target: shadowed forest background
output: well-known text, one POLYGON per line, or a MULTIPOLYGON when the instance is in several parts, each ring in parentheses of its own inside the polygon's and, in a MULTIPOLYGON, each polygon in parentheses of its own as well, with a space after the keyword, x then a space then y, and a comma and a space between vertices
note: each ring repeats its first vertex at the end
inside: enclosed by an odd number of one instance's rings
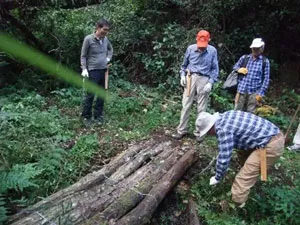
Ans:
MULTIPOLYGON (((268 119, 286 131, 300 101, 300 2, 296 0, 230 0, 226 1, 216 0, 141 0, 137 1, 125 0, 82 1, 78 0, 26 0, 20 1, 2 0, 0 8, 1 24, 1 31, 38 50, 80 74, 80 52, 84 36, 93 32, 97 21, 103 17, 112 23, 112 28, 108 36, 114 48, 114 53, 110 75, 110 94, 114 99, 107 103, 105 111, 108 118, 108 124, 95 132, 82 129, 79 120, 83 91, 59 80, 52 74, 39 70, 4 52, 0 52, 0 181, 0 224, 10 215, 71 184, 86 174, 99 168, 120 151, 131 141, 143 140, 154 132, 174 129, 179 119, 182 89, 179 84, 179 71, 187 45, 195 43, 196 33, 201 29, 207 29, 211 35, 211 43, 218 51, 220 72, 219 81, 212 92, 209 107, 209 112, 218 111, 223 112, 233 108, 233 96, 222 89, 222 84, 239 57, 250 52, 250 45, 253 38, 262 37, 266 44, 264 55, 271 59, 271 81, 264 102, 267 107, 261 109, 258 114, 268 119)), ((276 168, 276 173, 267 184, 259 185, 253 191, 247 212, 240 212, 233 208, 230 212, 219 208, 218 202, 222 199, 230 198, 221 189, 230 189, 230 182, 216 190, 209 190, 208 183, 209 173, 192 181, 189 193, 176 195, 175 205, 181 210, 185 207, 181 202, 192 195, 197 201, 199 216, 208 224, 297 224, 300 220, 300 182, 299 177, 300 156, 286 151, 276 168), (266 196, 257 195, 261 190, 266 196)), ((152 224, 175 224, 169 211, 163 211, 152 224)), ((288 134, 288 143, 290 143, 299 121, 298 115, 288 134)), ((210 138, 203 144, 208 148, 216 150, 216 140, 210 138)), ((213 155, 206 152, 203 157, 209 162, 213 155)), ((234 170, 229 170, 229 181, 234 175, 234 170)))

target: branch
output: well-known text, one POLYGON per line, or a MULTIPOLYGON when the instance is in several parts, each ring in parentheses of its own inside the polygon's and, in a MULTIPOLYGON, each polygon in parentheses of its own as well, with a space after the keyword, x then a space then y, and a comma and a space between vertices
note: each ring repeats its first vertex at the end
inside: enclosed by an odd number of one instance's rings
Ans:
POLYGON ((0 14, 3 19, 8 22, 13 26, 20 30, 24 35, 26 40, 30 45, 35 47, 37 48, 44 53, 47 54, 47 53, 42 46, 44 46, 43 45, 39 39, 37 39, 27 27, 27 26, 23 24, 10 14, 6 9, 2 8, 1 10, 0 8, 0 14))

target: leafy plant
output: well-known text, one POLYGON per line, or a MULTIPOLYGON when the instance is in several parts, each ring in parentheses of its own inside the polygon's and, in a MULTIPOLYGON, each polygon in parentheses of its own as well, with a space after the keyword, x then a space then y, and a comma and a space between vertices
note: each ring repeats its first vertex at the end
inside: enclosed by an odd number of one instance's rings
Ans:
POLYGON ((16 164, 12 167, 10 171, 0 171, 0 176, 1 182, 0 189, 0 193, 4 193, 9 189, 11 189, 22 192, 25 188, 32 187, 38 187, 38 185, 30 181, 38 175, 42 173, 42 170, 38 170, 35 165, 37 164, 29 163, 25 165, 16 164))

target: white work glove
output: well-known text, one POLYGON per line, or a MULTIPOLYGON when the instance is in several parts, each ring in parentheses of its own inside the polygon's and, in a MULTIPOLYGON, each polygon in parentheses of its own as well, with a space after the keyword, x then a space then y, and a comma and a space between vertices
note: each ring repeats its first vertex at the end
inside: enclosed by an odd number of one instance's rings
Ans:
POLYGON ((214 176, 210 178, 210 180, 209 184, 211 185, 215 185, 219 183, 221 181, 216 180, 215 176, 214 176))
POLYGON ((90 77, 89 76, 87 69, 84 69, 81 74, 84 78, 86 77, 90 77))
POLYGON ((209 93, 210 92, 212 88, 212 85, 209 81, 203 88, 203 92, 205 93, 209 93))
POLYGON ((106 59, 108 64, 110 62, 110 58, 107 57, 106 59))
POLYGON ((181 86, 185 87, 186 85, 186 76, 181 76, 181 78, 180 82, 181 86))

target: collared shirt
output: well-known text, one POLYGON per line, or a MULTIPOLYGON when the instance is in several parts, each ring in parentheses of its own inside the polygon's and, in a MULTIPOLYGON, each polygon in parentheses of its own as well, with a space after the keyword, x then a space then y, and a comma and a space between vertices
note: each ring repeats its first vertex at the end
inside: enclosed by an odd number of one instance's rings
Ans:
POLYGON ((235 110, 231 110, 224 113, 220 115, 220 118, 216 121, 215 125, 216 133, 218 141, 219 153, 217 158, 216 169, 216 179, 219 180, 223 177, 227 170, 231 159, 233 148, 236 148, 242 150, 250 150, 258 148, 265 147, 269 142, 272 137, 280 133, 279 128, 272 123, 267 120, 257 116, 251 113, 240 111, 235 110))
MULTIPOLYGON (((263 56, 261 55, 256 59, 253 58, 252 53, 245 57, 249 57, 249 60, 246 67, 248 71, 247 75, 240 75, 238 81, 238 92, 244 94, 259 94, 260 96, 264 96, 269 84, 270 74, 270 63, 268 59, 266 59, 266 65, 265 63, 264 74, 263 71, 263 56)), ((242 64, 244 60, 245 56, 242 56, 239 60, 234 66, 232 69, 237 70, 242 67, 242 64)))
POLYGON ((111 59, 113 54, 113 48, 110 42, 107 37, 105 37, 101 39, 97 38, 94 33, 93 34, 87 35, 84 40, 83 43, 81 53, 81 68, 84 69, 92 70, 99 69, 106 69, 107 67, 107 58, 111 59))
POLYGON ((180 70, 180 74, 181 76, 185 76, 185 72, 187 68, 191 71, 189 72, 198 73, 209 77, 209 82, 213 84, 214 83, 216 82, 219 74, 218 60, 217 55, 217 51, 213 46, 209 45, 207 46, 206 50, 202 52, 198 49, 196 44, 193 44, 188 47, 185 53, 184 60, 180 70))

